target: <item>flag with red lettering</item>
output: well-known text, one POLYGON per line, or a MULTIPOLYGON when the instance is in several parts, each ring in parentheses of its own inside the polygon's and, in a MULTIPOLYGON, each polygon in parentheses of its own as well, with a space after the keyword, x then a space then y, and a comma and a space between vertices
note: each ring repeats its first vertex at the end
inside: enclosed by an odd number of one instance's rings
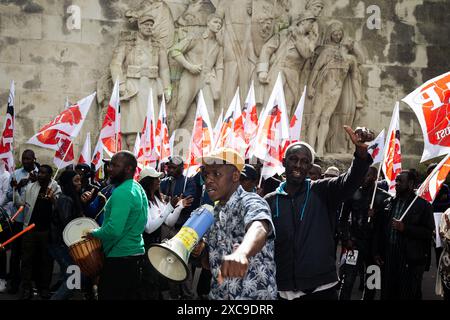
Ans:
POLYGON ((377 137, 372 141, 367 143, 368 147, 367 151, 369 153, 373 160, 372 164, 376 164, 382 162, 383 160, 384 151, 385 135, 385 130, 383 129, 377 137))
POLYGON ((13 154, 14 150, 13 144, 14 138, 15 115, 14 111, 15 89, 14 81, 11 81, 10 89, 8 99, 7 106, 6 115, 0 140, 0 159, 4 161, 5 165, 5 169, 11 173, 13 172, 15 167, 13 154))
POLYGON ((221 126, 222 128, 223 118, 223 109, 222 109, 220 114, 218 118, 215 126, 213 130, 214 145, 216 145, 220 134, 221 126))
POLYGON ((86 135, 86 139, 81 152, 78 160, 78 164, 88 164, 90 167, 91 163, 91 148, 90 133, 89 131, 86 135))
POLYGON ((159 155, 160 160, 163 161, 169 157, 171 153, 170 152, 170 148, 169 135, 167 121, 166 107, 165 98, 163 94, 161 103, 160 110, 155 132, 155 143, 156 149, 159 155))
POLYGON ((291 120, 290 125, 290 137, 291 143, 294 143, 300 141, 302 125, 302 121, 303 117, 305 101, 306 93, 306 87, 305 85, 302 95, 295 112, 291 120))
POLYGON ((242 113, 244 120, 244 133, 245 141, 247 148, 245 155, 245 159, 249 159, 253 143, 255 139, 258 129, 258 116, 257 111, 255 94, 254 85, 253 81, 252 82, 248 94, 245 101, 242 113))
POLYGON ((276 174, 281 174, 285 171, 282 162, 284 152, 289 143, 289 130, 287 110, 286 105, 281 75, 279 74, 267 105, 264 110, 260 118, 258 131, 255 141, 255 147, 252 155, 262 160, 264 164, 261 174, 265 179, 269 178, 276 174))
POLYGON ((225 147, 234 149, 240 152, 244 153, 246 148, 245 144, 244 133, 244 127, 241 109, 240 105, 240 101, 239 88, 238 88, 232 101, 223 119, 215 147, 216 148, 220 148, 225 147))
POLYGON ((103 152, 104 148, 102 143, 102 139, 99 137, 98 141, 95 147, 92 157, 92 164, 94 165, 94 169, 96 173, 103 165, 103 152))
POLYGON ((189 163, 194 166, 196 163, 195 159, 208 155, 212 150, 213 132, 209 116, 203 94, 202 90, 200 90, 198 97, 196 114, 195 116, 194 123, 190 145, 190 150, 189 163))
POLYGON ((85 120, 95 95, 95 92, 91 95, 84 98, 63 111, 53 120, 40 129, 39 132, 29 139, 27 143, 50 149, 57 151, 65 142, 60 144, 59 141, 61 139, 65 140, 67 137, 74 138, 78 135, 85 120))
POLYGON ((385 146, 384 159, 382 163, 382 169, 386 179, 388 183, 389 188, 388 192, 395 195, 395 179, 397 175, 401 172, 401 158, 400 135, 399 112, 399 103, 397 102, 394 109, 392 117, 385 146))
POLYGON ((102 126, 100 133, 100 137, 105 151, 111 156, 121 150, 121 144, 120 121, 120 107, 119 84, 119 80, 117 79, 114 85, 112 94, 108 105, 107 110, 102 126))
POLYGON ((434 201, 442 185, 445 181, 450 170, 450 154, 446 155, 442 160, 430 174, 418 189, 417 191, 417 195, 430 202, 434 201))
POLYGON ((144 120, 143 128, 141 132, 140 141, 140 145, 138 154, 137 159, 142 166, 146 166, 152 164, 156 165, 156 162, 158 158, 158 154, 156 149, 155 140, 155 121, 154 116, 153 93, 151 89, 150 90, 147 106, 147 112, 146 116, 144 120))
POLYGON ((57 168, 60 169, 64 168, 74 163, 74 156, 73 145, 72 140, 73 138, 60 132, 58 135, 58 147, 59 147, 55 154, 53 161, 57 168))
POLYGON ((446 154, 450 152, 450 71, 444 74, 428 81, 408 95, 402 100, 412 108, 416 115, 420 124, 423 133, 424 143, 424 150, 422 156, 421 162, 446 154))

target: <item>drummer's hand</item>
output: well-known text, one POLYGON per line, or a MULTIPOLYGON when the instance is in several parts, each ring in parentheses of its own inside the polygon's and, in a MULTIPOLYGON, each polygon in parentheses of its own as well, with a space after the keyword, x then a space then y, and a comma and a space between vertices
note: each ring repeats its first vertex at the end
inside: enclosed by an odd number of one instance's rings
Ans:
POLYGON ((93 239, 94 237, 92 233, 93 231, 93 229, 84 229, 82 232, 82 238, 89 239, 93 239))

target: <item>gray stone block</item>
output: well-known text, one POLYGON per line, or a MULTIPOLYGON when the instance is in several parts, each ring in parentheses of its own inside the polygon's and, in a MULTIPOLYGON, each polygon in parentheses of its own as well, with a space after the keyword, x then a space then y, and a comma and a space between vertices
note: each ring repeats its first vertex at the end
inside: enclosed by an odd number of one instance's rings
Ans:
MULTIPOLYGON (((66 23, 66 19, 64 15, 55 16, 51 15, 42 15, 42 29, 43 27, 42 37, 44 40, 48 40, 64 42, 81 42, 81 30, 68 30, 66 23)), ((83 25, 80 26, 83 28, 83 25)))
POLYGON ((42 39, 42 14, 2 14, 0 17, 0 36, 4 36, 8 37, 24 39, 42 39))

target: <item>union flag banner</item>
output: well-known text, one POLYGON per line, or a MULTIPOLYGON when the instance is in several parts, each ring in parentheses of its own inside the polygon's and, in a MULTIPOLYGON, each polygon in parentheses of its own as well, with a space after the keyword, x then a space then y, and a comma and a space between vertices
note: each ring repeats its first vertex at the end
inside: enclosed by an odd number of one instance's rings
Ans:
POLYGON ((396 192, 395 187, 395 179, 397 175, 401 172, 401 157, 400 136, 399 113, 399 103, 397 102, 394 108, 393 114, 391 120, 385 147, 384 158, 382 165, 382 169, 386 179, 388 183, 389 188, 388 192, 394 196, 396 192))
POLYGON ((27 143, 36 145, 42 147, 51 149, 56 151, 60 149, 59 139, 66 139, 65 137, 75 138, 80 131, 85 120, 95 95, 95 92, 89 96, 77 102, 75 105, 71 106, 63 111, 54 119, 39 130, 39 132, 29 139, 27 143))
POLYGON ((244 131, 244 124, 242 115, 241 110, 240 101, 239 88, 238 88, 232 101, 223 119, 215 147, 216 148, 228 147, 236 150, 236 151, 244 153, 246 148, 245 144, 244 131))
POLYGON ((196 116, 195 114, 194 124, 190 145, 189 165, 195 165, 196 163, 195 159, 202 157, 208 154, 212 151, 213 132, 209 116, 203 94, 202 90, 200 90, 198 98, 196 116))
POLYGON ((301 136, 302 122, 304 110, 306 93, 306 86, 305 86, 300 100, 295 112, 291 120, 290 125, 290 137, 291 143, 294 143, 300 141, 301 136))
POLYGON ((445 181, 450 170, 450 154, 446 155, 442 160, 430 174, 418 189, 417 191, 417 195, 430 202, 433 202, 437 195, 442 185, 445 181))
POLYGON ((247 97, 245 101, 242 113, 244 120, 244 133, 245 141, 247 148, 245 155, 245 160, 249 159, 250 155, 252 152, 252 147, 254 143, 258 129, 258 118, 255 93, 254 85, 253 81, 252 81, 247 97))
POLYGON ((402 100, 412 108, 418 119, 423 133, 424 147, 421 162, 446 154, 450 152, 450 71, 444 74, 428 81, 408 95, 402 100))
POLYGON ((264 166, 261 172, 262 177, 266 179, 271 177, 276 174, 281 174, 285 171, 282 162, 284 152, 289 143, 289 131, 287 111, 283 87, 281 74, 279 74, 271 95, 259 121, 259 126, 253 151, 250 157, 254 156, 264 161, 264 166))
POLYGON ((100 136, 105 151, 111 156, 121 150, 121 144, 120 121, 120 105, 119 84, 119 80, 117 79, 114 85, 112 94, 108 105, 106 114, 100 132, 100 136))
POLYGON ((95 172, 97 172, 103 165, 103 152, 104 148, 103 146, 101 137, 99 137, 98 141, 95 147, 92 157, 92 163, 95 167, 95 172))
POLYGON ((5 169, 11 173, 13 172, 15 167, 13 154, 14 150, 13 149, 15 118, 14 108, 15 92, 15 85, 13 80, 10 86, 10 88, 7 105, 6 115, 3 128, 2 135, 0 139, 0 159, 4 161, 5 165, 5 169))
POLYGON ((170 146, 170 141, 167 120, 166 106, 165 99, 164 95, 163 95, 160 107, 160 110, 158 119, 155 132, 155 144, 157 151, 159 155, 160 161, 165 161, 169 157, 171 153, 170 146))
POLYGON ((141 132, 140 141, 140 146, 138 154, 137 159, 140 164, 144 166, 152 164, 155 168, 158 158, 158 154, 156 149, 155 140, 155 121, 154 116, 153 93, 150 88, 147 105, 147 112, 146 116, 144 120, 143 128, 141 132))
POLYGON ((383 129, 377 137, 372 142, 368 142, 368 148, 367 150, 373 160, 373 165, 379 163, 383 161, 384 150, 385 138, 385 130, 383 129))
POLYGON ((88 132, 86 136, 86 139, 83 148, 81 152, 78 160, 78 164, 88 164, 90 167, 91 163, 91 149, 90 132, 88 132))
POLYGON ((59 148, 56 152, 53 161, 57 168, 57 169, 61 169, 66 167, 69 165, 74 163, 74 153, 72 139, 71 137, 62 133, 61 132, 58 136, 58 144, 59 148))

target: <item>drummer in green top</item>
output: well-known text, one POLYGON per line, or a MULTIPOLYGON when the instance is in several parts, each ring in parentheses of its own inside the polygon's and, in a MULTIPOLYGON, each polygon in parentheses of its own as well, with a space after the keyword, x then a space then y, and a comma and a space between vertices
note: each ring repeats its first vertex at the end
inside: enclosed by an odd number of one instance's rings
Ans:
POLYGON ((110 175, 111 181, 116 187, 105 207, 104 221, 102 227, 87 232, 87 238, 95 237, 102 241, 105 258, 104 266, 100 276, 98 288, 98 300, 120 300, 137 299, 139 286, 141 279, 140 267, 144 258, 144 243, 142 235, 144 231, 147 220, 148 201, 144 190, 133 178, 137 165, 137 161, 134 155, 127 151, 120 151, 113 156, 110 163, 110 175))

